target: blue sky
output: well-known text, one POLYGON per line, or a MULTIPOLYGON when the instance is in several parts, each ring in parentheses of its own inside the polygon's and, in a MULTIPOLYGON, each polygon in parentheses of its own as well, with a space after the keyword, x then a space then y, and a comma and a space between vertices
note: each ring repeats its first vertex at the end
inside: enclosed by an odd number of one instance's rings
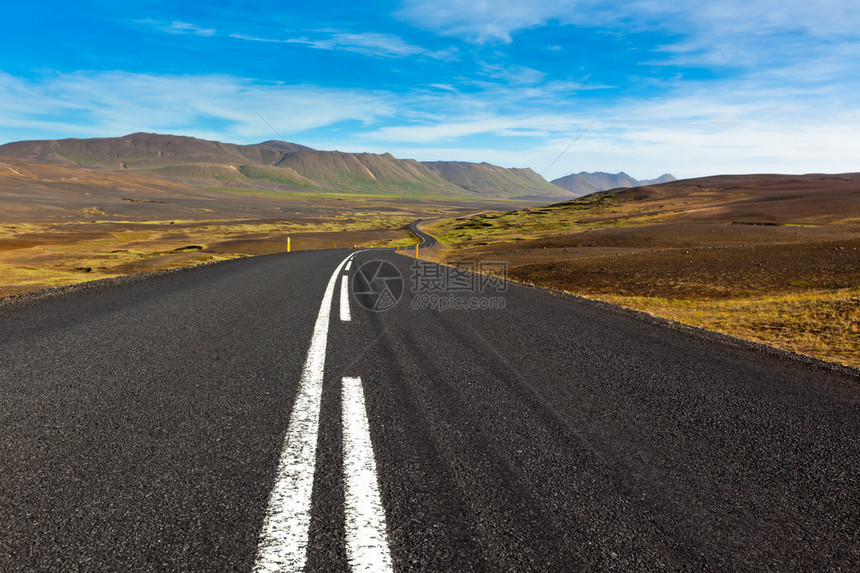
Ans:
POLYGON ((680 178, 721 173, 783 172, 787 173, 860 171, 860 6, 855 0, 671 0, 595 1, 423 0, 305 3, 255 1, 205 2, 115 1, 15 3, 5 7, 0 29, 0 142, 43 138, 119 136, 138 131, 181 134, 238 143, 253 143, 277 138, 267 122, 286 140, 322 149, 381 152, 422 160, 486 161, 508 167, 530 167, 550 179, 578 171, 625 171, 640 179, 671 172, 680 178), (593 121, 593 125, 564 155, 558 156, 593 121))

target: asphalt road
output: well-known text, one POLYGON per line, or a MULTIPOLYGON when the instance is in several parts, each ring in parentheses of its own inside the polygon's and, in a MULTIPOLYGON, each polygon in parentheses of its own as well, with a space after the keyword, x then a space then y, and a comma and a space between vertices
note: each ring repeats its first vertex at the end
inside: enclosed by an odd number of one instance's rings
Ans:
POLYGON ((455 273, 387 251, 295 253, 241 260, 0 306, 0 571, 251 571, 305 566, 305 570, 516 571, 668 570, 761 571, 859 570, 860 550, 860 380, 720 342, 541 291, 455 273), (350 291, 341 297, 344 274, 350 291))
POLYGON ((424 247, 428 247, 433 246, 437 244, 437 240, 432 236, 420 230, 418 226, 424 221, 422 220, 418 220, 408 225, 408 229, 417 236, 420 240, 420 245, 424 247))

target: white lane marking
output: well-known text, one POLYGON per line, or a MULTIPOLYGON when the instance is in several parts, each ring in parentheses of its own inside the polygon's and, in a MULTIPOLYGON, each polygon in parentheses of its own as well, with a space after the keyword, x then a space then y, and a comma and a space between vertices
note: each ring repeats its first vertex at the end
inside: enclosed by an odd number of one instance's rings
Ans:
POLYGON ((308 532, 311 519, 311 502, 324 371, 329 320, 336 279, 349 256, 340 263, 328 282, 315 325, 296 400, 294 405, 277 472, 275 487, 270 495, 266 517, 258 546, 254 571, 262 572, 279 571, 300 571, 304 569, 308 540, 308 532))
POLYGON ((348 275, 343 275, 341 280, 340 301, 340 320, 346 322, 351 320, 351 316, 349 302, 349 296, 348 275))
POLYGON ((393 570, 387 538, 385 516, 381 502, 373 450, 365 407, 364 395, 360 378, 343 377, 342 382, 344 470, 345 485, 346 545, 348 558, 352 571, 381 572, 393 570))
POLYGON ((347 272, 349 272, 352 264, 352 260, 350 259, 347 263, 347 264, 344 270, 347 272))

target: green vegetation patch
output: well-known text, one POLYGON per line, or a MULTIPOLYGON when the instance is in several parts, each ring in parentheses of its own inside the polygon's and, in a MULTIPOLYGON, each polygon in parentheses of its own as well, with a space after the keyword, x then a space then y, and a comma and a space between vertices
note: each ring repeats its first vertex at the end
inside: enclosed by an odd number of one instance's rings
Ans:
POLYGON ((649 223, 648 217, 637 213, 632 209, 613 210, 622 202, 613 195, 599 193, 561 203, 513 211, 477 214, 473 216, 440 221, 430 227, 443 244, 455 246, 473 246, 518 240, 525 236, 529 238, 539 238, 549 236, 560 231, 571 232, 606 227, 649 223))

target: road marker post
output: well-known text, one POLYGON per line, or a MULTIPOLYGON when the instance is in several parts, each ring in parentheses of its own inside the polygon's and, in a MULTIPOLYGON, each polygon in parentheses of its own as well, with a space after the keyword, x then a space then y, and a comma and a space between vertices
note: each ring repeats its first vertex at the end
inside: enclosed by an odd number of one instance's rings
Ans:
POLYGON ((287 251, 288 253, 291 252, 291 237, 288 236, 287 239, 287 251))
POLYGON ((421 258, 419 256, 418 248, 419 250, 419 246, 416 242, 415 249, 415 255, 416 259, 417 259, 421 258))

